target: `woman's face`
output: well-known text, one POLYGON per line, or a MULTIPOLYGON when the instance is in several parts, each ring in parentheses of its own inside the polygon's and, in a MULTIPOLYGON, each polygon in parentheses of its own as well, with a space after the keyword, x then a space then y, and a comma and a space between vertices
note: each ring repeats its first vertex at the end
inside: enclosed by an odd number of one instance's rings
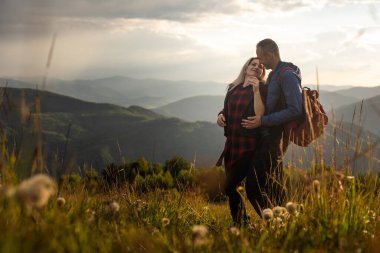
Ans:
POLYGON ((246 75, 249 76, 254 76, 258 78, 260 77, 263 71, 263 66, 264 65, 260 64, 259 59, 253 59, 249 65, 248 66, 246 70, 246 75))

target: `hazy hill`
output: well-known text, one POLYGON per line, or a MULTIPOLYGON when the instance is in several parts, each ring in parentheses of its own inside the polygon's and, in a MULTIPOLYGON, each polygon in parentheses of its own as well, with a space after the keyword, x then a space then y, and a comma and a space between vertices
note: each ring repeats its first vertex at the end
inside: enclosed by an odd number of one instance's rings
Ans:
POLYGON ((217 115, 223 108, 224 96, 196 96, 194 97, 186 98, 164 106, 154 109, 154 111, 163 115, 173 117, 177 117, 189 121, 205 121, 216 122, 217 115))
MULTIPOLYGON (((224 100, 224 96, 196 96, 194 97, 186 98, 166 105, 164 106, 153 109, 156 112, 166 116, 172 117, 176 117, 190 121, 206 121, 215 122, 217 115, 223 107, 224 100)), ((358 99, 339 94, 338 92, 330 92, 320 90, 320 100, 326 111, 330 110, 333 108, 335 109, 341 106, 351 104, 359 101, 358 99)))
MULTIPOLYGON (((352 88, 354 86, 346 85, 334 85, 324 84, 320 84, 319 89, 321 90, 333 92, 341 90, 346 89, 352 88)), ((305 87, 306 86, 313 89, 317 89, 317 86, 315 85, 307 85, 306 83, 305 87)))
MULTIPOLYGON (((84 164, 91 164, 98 169, 103 169, 106 164, 112 162, 119 162, 123 159, 135 159, 141 156, 153 161, 163 162, 175 155, 180 155, 191 161, 196 155, 196 164, 201 165, 212 165, 217 159, 219 154, 223 148, 223 137, 222 129, 211 123, 191 123, 172 118, 166 118, 151 111, 135 106, 125 108, 108 104, 99 104, 87 102, 47 92, 42 92, 42 111, 41 116, 45 158, 49 165, 60 164, 59 160, 66 154, 65 164, 72 169, 84 164), (67 148, 65 148, 65 141, 68 141, 67 148)), ((22 92, 26 93, 25 98, 29 108, 35 108, 36 91, 28 89, 22 90, 7 88, 8 98, 5 102, 1 114, 1 123, 11 129, 16 133, 17 146, 20 152, 30 156, 34 149, 37 139, 32 133, 33 121, 36 117, 35 109, 33 109, 26 123, 22 125, 20 117, 22 92)))
MULTIPOLYGON (((379 134, 380 126, 380 95, 363 100, 363 102, 359 102, 345 106, 340 107, 335 110, 335 117, 337 122, 343 121, 346 122, 352 122, 356 125, 363 126, 366 130, 370 131, 375 134, 379 134)), ((334 119, 331 111, 329 114, 331 119, 334 119)))
MULTIPOLYGON (((79 165, 91 165, 100 171, 105 165, 111 162, 120 162, 124 159, 132 160, 142 156, 152 161, 162 162, 176 155, 182 156, 189 160, 196 159, 196 165, 210 166, 214 164, 223 148, 225 139, 222 129, 214 123, 201 122, 193 123, 174 118, 166 118, 149 110, 135 106, 125 108, 108 104, 99 104, 87 102, 47 92, 41 92, 41 115, 43 148, 45 159, 49 165, 49 170, 58 172, 62 169, 62 164, 70 170, 77 170, 79 165)), ((16 144, 16 151, 24 160, 16 167, 30 169, 31 164, 38 138, 33 132, 33 127, 38 126, 35 120, 38 116, 35 112, 36 91, 28 89, 21 90, 8 88, 2 97, 0 118, 1 130, 7 129, 9 136, 13 136, 16 144), (21 125, 21 110, 26 117, 21 125), (22 97, 25 97, 25 106, 21 107, 22 97), (29 114, 25 107, 32 109, 29 114)), ((338 131, 335 138, 331 125, 327 131, 325 143, 322 148, 326 157, 331 155, 336 145, 333 143, 339 143, 336 153, 338 158, 338 167, 342 164, 346 155, 353 158, 356 148, 360 154, 361 149, 365 149, 369 135, 373 141, 378 138, 354 126, 350 126, 338 131), (361 133, 359 140, 360 145, 356 145, 356 139, 357 133, 361 133)), ((355 168, 367 168, 376 169, 380 168, 380 149, 376 145, 371 153, 375 160, 370 165, 366 157, 355 160, 355 168)), ((310 168, 314 155, 312 147, 301 151, 292 160, 299 161, 302 157, 302 164, 304 168, 310 168)), ((332 161, 326 158, 326 163, 332 161)))
POLYGON ((345 95, 347 96, 354 97, 360 100, 370 98, 380 94, 380 86, 375 86, 377 87, 355 87, 338 91, 341 95, 345 95))
POLYGON ((359 99, 354 97, 345 95, 340 93, 340 91, 335 91, 335 92, 320 90, 320 96, 319 98, 321 103, 326 111, 328 111, 334 109, 360 101, 359 99))
MULTIPOLYGON (((0 86, 4 86, 7 81, 9 87, 22 88, 35 88, 39 83, 39 88, 56 93, 69 96, 83 100, 92 102, 111 103, 126 107, 132 105, 136 105, 148 108, 154 108, 161 107, 179 100, 186 98, 203 95, 220 96, 225 96, 227 83, 205 82, 177 81, 173 81, 154 79, 138 79, 121 76, 114 76, 105 78, 89 80, 72 80, 68 81, 55 79, 49 79, 44 87, 40 87, 42 78, 32 78, 26 81, 22 81, 11 79, 0 78, 0 86)), ((349 95, 334 98, 327 101, 328 110, 333 103, 334 108, 342 105, 357 102, 349 95)), ((335 93, 328 93, 330 92, 349 87, 351 86, 342 86, 320 85, 321 94, 326 91, 329 95, 325 95, 333 98, 335 93)), ((310 88, 317 88, 313 86, 310 88)))
MULTIPOLYGON (((74 80, 70 81, 56 80, 49 80, 44 88, 45 90, 69 96, 83 100, 93 102, 111 103, 126 107, 132 105, 136 105, 148 108, 152 108, 165 105, 183 98, 200 95, 219 95, 224 94, 226 85, 213 82, 167 81, 169 80, 147 79, 137 79, 119 76, 90 80, 74 80)), ((7 81, 9 87, 24 88, 35 88, 36 84, 32 82, 29 83, 11 79, 0 79, 0 86, 4 86, 7 81)))

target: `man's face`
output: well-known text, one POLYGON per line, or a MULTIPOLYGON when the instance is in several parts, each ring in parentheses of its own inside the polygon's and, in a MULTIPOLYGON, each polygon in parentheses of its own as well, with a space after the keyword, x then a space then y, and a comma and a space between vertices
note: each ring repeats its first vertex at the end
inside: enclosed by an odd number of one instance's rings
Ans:
POLYGON ((260 47, 257 47, 256 50, 257 57, 259 58, 261 64, 263 64, 266 69, 269 69, 270 67, 270 60, 269 55, 264 52, 260 47))

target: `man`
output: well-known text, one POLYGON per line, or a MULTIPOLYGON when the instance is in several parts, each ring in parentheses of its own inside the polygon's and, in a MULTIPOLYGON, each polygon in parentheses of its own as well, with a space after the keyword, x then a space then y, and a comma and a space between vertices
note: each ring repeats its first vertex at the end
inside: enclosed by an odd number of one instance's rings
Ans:
POLYGON ((252 163, 252 169, 253 177, 247 178, 246 183, 247 192, 251 195, 250 197, 256 199, 255 210, 260 214, 263 209, 277 205, 281 205, 284 197, 284 192, 282 182, 282 159, 288 145, 288 140, 284 134, 284 124, 301 116, 303 112, 301 82, 300 70, 295 65, 281 61, 279 49, 276 43, 270 39, 264 39, 257 44, 256 49, 256 54, 266 69, 272 69, 266 82, 268 91, 265 106, 265 115, 250 117, 242 120, 242 126, 248 128, 256 128, 261 127, 262 137, 252 163))

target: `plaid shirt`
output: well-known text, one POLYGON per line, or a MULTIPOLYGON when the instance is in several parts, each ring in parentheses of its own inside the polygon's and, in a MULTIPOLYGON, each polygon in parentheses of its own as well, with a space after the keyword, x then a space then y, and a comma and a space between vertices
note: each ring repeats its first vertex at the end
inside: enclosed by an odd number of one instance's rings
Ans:
MULTIPOLYGON (((221 112, 229 116, 226 118, 227 130, 227 137, 225 145, 224 150, 218 163, 221 165, 221 158, 224 157, 225 162, 225 166, 231 167, 235 162, 242 158, 247 154, 255 152, 257 139, 256 136, 242 135, 241 132, 242 128, 241 123, 248 106, 253 99, 254 94, 253 94, 251 86, 245 87, 239 85, 230 92, 226 106, 221 112)), ((266 85, 260 85, 260 91, 264 104, 265 102, 266 85)), ((254 105, 251 103, 252 107, 254 105)))

